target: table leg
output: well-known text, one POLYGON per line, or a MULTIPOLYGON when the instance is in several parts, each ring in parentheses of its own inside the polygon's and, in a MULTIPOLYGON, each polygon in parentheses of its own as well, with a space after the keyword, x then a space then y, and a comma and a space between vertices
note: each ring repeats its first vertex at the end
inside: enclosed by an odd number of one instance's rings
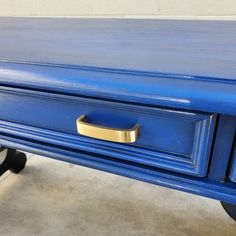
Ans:
POLYGON ((23 170, 26 164, 27 159, 25 154, 14 149, 12 149, 0 147, 0 158, 1 162, 0 167, 0 176, 6 172, 8 170, 9 170, 14 173, 18 173, 22 170, 23 170))

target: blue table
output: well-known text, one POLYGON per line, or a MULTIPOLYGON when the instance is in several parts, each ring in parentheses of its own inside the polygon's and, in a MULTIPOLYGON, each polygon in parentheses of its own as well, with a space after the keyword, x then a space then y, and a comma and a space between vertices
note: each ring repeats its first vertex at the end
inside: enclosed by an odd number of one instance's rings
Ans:
POLYGON ((236 220, 236 146, 235 142, 236 122, 236 21, 130 20, 83 19, 0 18, 0 143, 2 147, 0 154, 6 158, 0 168, 1 173, 9 169, 16 173, 24 168, 26 160, 25 155, 15 149, 39 154, 60 160, 101 170, 155 184, 220 200, 230 216, 236 220))

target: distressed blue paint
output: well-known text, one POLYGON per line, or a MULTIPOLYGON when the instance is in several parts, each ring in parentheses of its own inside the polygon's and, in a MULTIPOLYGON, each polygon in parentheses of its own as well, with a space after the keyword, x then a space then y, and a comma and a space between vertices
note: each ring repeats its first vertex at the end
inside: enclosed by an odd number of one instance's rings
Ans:
POLYGON ((217 129, 213 152, 212 156, 212 160, 210 168, 209 177, 210 179, 218 181, 224 181, 227 176, 226 175, 227 169, 229 165, 230 160, 230 156, 233 144, 236 128, 236 117, 228 116, 221 115, 219 119, 218 127, 217 129))
MULTIPOLYGON (((113 20, 0 18, 0 145, 16 148, 40 154, 57 159, 102 170, 140 180, 236 204, 236 185, 228 180, 229 153, 232 148, 232 142, 234 121, 230 117, 230 125, 225 117, 236 116, 236 22, 148 20, 113 20), (138 121, 142 126, 141 137, 136 144, 125 145, 91 139, 76 135, 75 119, 83 113, 87 114, 91 122, 114 127, 128 128, 138 121), (213 149, 211 143, 215 128, 217 128, 213 149), (215 127, 215 117, 224 122, 215 127), (211 152, 212 156, 209 162, 211 152)), ((230 175, 231 181, 236 181, 236 162, 234 159, 230 175)))
MULTIPOLYGON (((60 144, 66 147, 71 145, 74 139, 74 145, 78 147, 80 142, 80 148, 89 152, 94 152, 132 161, 199 176, 205 176, 208 164, 210 150, 214 127, 214 115, 203 113, 186 112, 179 110, 171 110, 161 109, 154 107, 137 106, 119 103, 69 96, 23 90, 2 88, 0 91, 0 112, 2 120, 33 126, 34 127, 19 127, 15 125, 18 130, 18 136, 28 137, 29 132, 34 134, 30 139, 39 139, 37 133, 41 133, 43 138, 48 137, 47 143, 57 142, 57 135, 64 139, 64 144, 60 144), (91 139, 78 135, 76 129, 76 119, 84 113, 88 118, 89 122, 108 127, 121 128, 129 128, 138 123, 141 127, 141 134, 138 140, 133 144, 125 145, 91 139), (15 104, 20 104, 19 108, 15 110, 15 104), (35 126, 46 130, 44 131, 39 129, 36 131, 35 126), (54 134, 50 131, 58 131, 54 134)), ((11 126, 7 125, 3 131, 7 133, 11 126)), ((1 123, 3 129, 5 123, 1 123)))

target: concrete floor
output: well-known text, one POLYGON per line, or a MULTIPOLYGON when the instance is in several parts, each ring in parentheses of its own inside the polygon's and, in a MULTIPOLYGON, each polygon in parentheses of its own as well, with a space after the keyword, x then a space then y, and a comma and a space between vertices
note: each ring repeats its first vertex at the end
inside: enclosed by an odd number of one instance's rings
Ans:
POLYGON ((206 236, 236 236, 236 223, 226 215, 219 202, 212 200, 168 189, 110 174, 41 157, 32 154, 26 168, 20 175, 6 173, 0 179, 0 236, 26 236, 30 235, 61 236, 71 235, 88 236, 155 236, 206 236))

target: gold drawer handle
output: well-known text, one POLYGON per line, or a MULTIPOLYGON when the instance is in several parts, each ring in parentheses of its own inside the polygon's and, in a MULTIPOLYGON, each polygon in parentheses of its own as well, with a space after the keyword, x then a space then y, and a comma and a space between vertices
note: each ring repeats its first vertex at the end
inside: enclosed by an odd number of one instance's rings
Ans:
POLYGON ((129 129, 121 129, 109 128, 101 126, 88 123, 85 120, 86 116, 85 115, 81 115, 76 121, 77 125, 77 131, 79 134, 98 139, 115 142, 126 143, 132 143, 136 141, 139 135, 140 127, 140 126, 136 124, 133 128, 129 129))

